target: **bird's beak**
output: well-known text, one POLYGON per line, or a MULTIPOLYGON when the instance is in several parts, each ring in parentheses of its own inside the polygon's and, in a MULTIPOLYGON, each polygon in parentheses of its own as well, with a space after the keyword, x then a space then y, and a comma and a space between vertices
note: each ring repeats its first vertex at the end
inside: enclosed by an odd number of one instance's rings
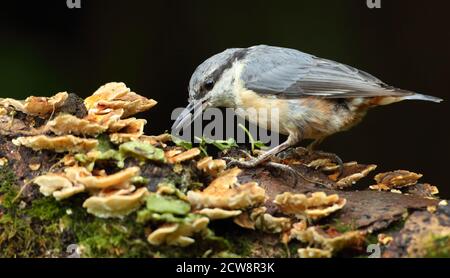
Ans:
POLYGON ((188 105, 181 113, 177 118, 176 120, 172 126, 172 131, 176 130, 180 130, 181 128, 185 126, 189 126, 193 122, 202 114, 203 110, 207 107, 207 103, 206 99, 202 99, 200 100, 192 100, 188 105))

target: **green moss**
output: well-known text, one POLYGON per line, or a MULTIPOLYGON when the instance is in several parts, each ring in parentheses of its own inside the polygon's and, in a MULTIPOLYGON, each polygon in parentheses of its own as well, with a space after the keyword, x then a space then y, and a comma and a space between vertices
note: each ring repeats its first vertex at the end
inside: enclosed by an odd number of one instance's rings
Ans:
POLYGON ((424 257, 427 258, 450 258, 450 236, 448 235, 443 236, 432 234, 431 233, 430 237, 424 245, 425 250, 425 254, 424 257))
POLYGON ((298 257, 298 249, 300 248, 304 248, 305 246, 305 244, 298 241, 292 241, 288 244, 286 252, 286 257, 288 257, 293 258, 298 257))
POLYGON ((0 206, 2 206, 8 209, 13 207, 13 201, 16 197, 18 194, 20 189, 18 185, 17 186, 16 178, 14 174, 10 169, 9 167, 0 167, 0 193, 1 199, 0 206))
POLYGON ((22 209, 17 205, 19 201, 12 203, 12 201, 17 195, 19 187, 15 183, 15 178, 13 173, 7 169, 0 169, 0 190, 3 200, 3 206, 5 210, 0 218, 0 257, 39 257, 66 256, 65 251, 70 244, 76 244, 83 247, 83 256, 92 257, 148 257, 152 255, 149 244, 145 241, 144 227, 130 218, 126 220, 106 220, 97 218, 90 215, 82 208, 83 195, 67 201, 59 202, 50 197, 41 197, 33 200, 29 206, 22 209))
POLYGON ((62 243, 61 238, 61 233, 58 228, 58 223, 39 222, 32 218, 27 217, 21 214, 14 215, 10 214, 5 214, 0 220, 0 257, 47 257, 58 256, 61 252, 62 243))
POLYGON ((41 220, 57 220, 65 214, 65 210, 63 206, 52 197, 43 197, 32 201, 31 207, 24 212, 29 216, 41 220))
POLYGON ((388 234, 393 234, 400 231, 404 227, 406 220, 407 219, 400 219, 400 220, 393 222, 388 228, 383 231, 383 233, 388 234))
POLYGON ((370 234, 369 234, 365 237, 365 241, 366 245, 374 244, 378 244, 378 235, 374 233, 370 234))
POLYGON ((2 200, 2 205, 4 208, 3 215, 0 216, 0 257, 47 257, 56 256, 61 253, 62 235, 59 226, 58 218, 63 212, 61 208, 57 206, 56 201, 49 198, 45 198, 34 200, 29 208, 22 208, 18 205, 20 201, 14 201, 18 195, 20 188, 17 184, 15 175, 7 166, 0 168, 0 193, 2 200))
POLYGON ((110 220, 100 219, 92 217, 88 217, 89 221, 84 220, 84 224, 80 219, 71 222, 70 228, 75 234, 79 244, 82 248, 82 257, 151 257, 152 255, 149 244, 145 241, 144 227, 133 221, 116 219, 117 220, 110 220))
POLYGON ((353 231, 355 230, 355 226, 352 222, 351 224, 344 223, 338 219, 335 219, 331 225, 329 226, 332 227, 337 231, 340 233, 344 233, 348 232, 353 231))
MULTIPOLYGON (((138 214, 134 213, 123 219, 101 219, 88 214, 82 206, 87 194, 80 194, 64 201, 57 201, 52 198, 39 195, 32 201, 27 201, 27 206, 22 208, 20 199, 12 203, 20 189, 13 174, 8 168, 0 168, 0 191, 3 204, 0 208, 0 257, 65 257, 73 253, 68 248, 73 245, 81 247, 81 257, 223 257, 250 256, 254 250, 254 244, 263 246, 263 243, 258 243, 258 237, 251 237, 252 232, 246 232, 238 231, 230 220, 216 221, 211 223, 212 228, 194 236, 196 242, 187 248, 168 246, 152 246, 147 241, 148 233, 163 222, 190 221, 195 217, 200 216, 192 214, 184 203, 180 203, 176 213, 186 214, 157 213, 153 210, 145 209, 153 214, 147 221, 135 221, 138 214), (224 223, 228 228, 220 228, 224 223), (217 235, 213 230, 222 232, 217 235)), ((183 202, 175 197, 183 193, 177 192, 163 200, 171 202, 169 208, 173 210, 172 201, 183 202)), ((160 203, 155 210, 166 211, 166 209, 161 209, 160 203)), ((155 209, 154 203, 150 208, 155 209)))

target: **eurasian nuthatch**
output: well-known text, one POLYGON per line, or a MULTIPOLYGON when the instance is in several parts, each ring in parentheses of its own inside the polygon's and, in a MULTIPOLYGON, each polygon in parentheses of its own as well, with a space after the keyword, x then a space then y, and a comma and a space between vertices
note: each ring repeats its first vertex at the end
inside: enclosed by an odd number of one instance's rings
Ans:
MULTIPOLYGON (((232 48, 211 57, 201 64, 192 75, 189 85, 189 104, 175 122, 173 128, 178 128, 193 120, 207 107, 251 108, 260 109, 278 108, 278 126, 280 134, 289 135, 286 141, 256 158, 241 164, 241 166, 254 166, 269 159, 273 155, 289 147, 297 144, 304 139, 312 139, 318 142, 330 135, 350 128, 359 122, 371 107, 412 99, 441 102, 440 98, 420 94, 390 86, 368 73, 340 63, 320 58, 292 49, 260 45, 247 48, 232 48), (201 111, 192 117, 188 117, 193 110, 201 111)), ((258 124, 270 127, 269 123, 262 123, 250 118, 258 124)))

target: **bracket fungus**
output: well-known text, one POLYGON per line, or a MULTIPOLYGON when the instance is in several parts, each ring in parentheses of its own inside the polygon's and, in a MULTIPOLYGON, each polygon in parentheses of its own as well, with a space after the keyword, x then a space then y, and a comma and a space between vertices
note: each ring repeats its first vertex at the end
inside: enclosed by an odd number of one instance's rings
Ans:
POLYGON ((102 86, 91 96, 85 99, 85 105, 87 109, 92 111, 95 113, 102 110, 107 110, 109 109, 114 110, 123 109, 123 117, 127 117, 149 109, 156 105, 158 103, 152 99, 148 99, 133 92, 123 83, 111 82, 102 86))
POLYGON ((13 143, 18 146, 25 146, 30 148, 36 151, 41 150, 51 150, 57 152, 71 152, 75 153, 80 152, 87 152, 95 148, 98 144, 97 139, 89 139, 79 138, 72 135, 68 135, 53 137, 48 136, 44 135, 39 135, 35 136, 25 137, 20 137, 13 139, 13 143))
POLYGON ((241 214, 243 212, 240 210, 228 210, 217 208, 205 208, 194 212, 195 213, 207 216, 210 220, 224 219, 228 218, 232 218, 237 216, 241 214))
POLYGON ((192 236, 197 233, 206 232, 209 221, 208 217, 195 217, 187 221, 180 223, 173 223, 165 224, 161 226, 150 234, 147 239, 150 244, 157 246, 163 244, 178 246, 184 247, 194 243, 195 241, 192 236))
POLYGON ((102 189, 110 187, 119 188, 126 188, 130 187, 133 178, 139 176, 140 172, 140 167, 130 167, 110 175, 102 176, 95 176, 93 175, 83 167, 72 167, 66 169, 66 175, 76 182, 84 185, 88 189, 102 189))
POLYGON ((213 158, 209 156, 203 158, 197 162, 197 168, 202 171, 210 175, 215 177, 220 173, 226 168, 226 164, 225 160, 219 159, 213 159, 213 158))
POLYGON ((249 229, 258 230, 268 233, 280 233, 289 230, 291 227, 291 219, 284 217, 276 217, 268 213, 266 207, 259 207, 251 210, 252 211, 247 211, 238 216, 234 218, 234 222, 238 225, 243 228, 249 229))
POLYGON ((144 135, 140 136, 138 140, 142 142, 148 143, 152 145, 159 145, 164 148, 168 145, 164 144, 166 143, 172 140, 172 139, 171 135, 167 133, 165 133, 158 135, 154 136, 144 135))
POLYGON ((289 192, 285 192, 276 196, 274 201, 283 213, 292 214, 299 218, 303 218, 306 217, 310 219, 315 220, 325 217, 338 210, 342 209, 346 203, 345 199, 341 198, 336 194, 328 195, 323 192, 315 192, 308 196, 303 194, 293 194, 289 192))
POLYGON ((122 218, 127 215, 136 210, 141 206, 144 201, 144 197, 148 194, 148 190, 145 188, 140 188, 130 194, 110 194, 107 196, 94 196, 90 197, 83 202, 83 207, 87 209, 87 212, 101 218, 106 218, 115 217, 122 218))
POLYGON ((347 188, 353 185, 360 180, 365 177, 371 172, 377 168, 377 165, 372 164, 366 165, 355 162, 347 162, 343 164, 342 173, 339 172, 339 165, 335 163, 331 162, 331 160, 327 158, 320 158, 312 161, 307 164, 308 167, 318 169, 323 172, 327 174, 328 178, 335 182, 338 188, 347 188))
MULTIPOLYGON (((344 249, 351 248, 357 248, 361 246, 364 242, 365 238, 365 233, 360 231, 351 231, 340 234, 333 234, 331 235, 321 228, 316 226, 305 228, 305 225, 300 225, 304 228, 299 228, 297 227, 293 228, 290 234, 290 239, 296 239, 301 242, 306 243, 311 247, 323 250, 323 252, 313 252, 316 254, 328 254, 328 252, 332 254, 336 253, 344 249)), ((299 250, 300 253, 306 257, 309 254, 304 250, 299 250)))
POLYGON ((203 208, 218 208, 234 210, 254 207, 262 204, 266 198, 265 190, 257 185, 255 182, 250 182, 242 185, 237 182, 237 175, 242 171, 237 168, 233 168, 224 172, 214 180, 213 180, 209 186, 202 191, 189 191, 187 194, 188 199, 193 206, 198 209, 203 208))
POLYGON ((96 136, 106 131, 107 127, 85 119, 81 119, 69 114, 63 114, 59 115, 52 120, 47 123, 48 128, 57 135, 73 134, 78 135, 96 136))
POLYGON ((128 119, 120 120, 112 124, 109 128, 109 132, 111 132, 110 136, 110 140, 115 144, 119 144, 131 141, 138 140, 144 133, 144 127, 147 121, 143 119, 129 118, 128 119))
POLYGON ((332 253, 330 250, 326 250, 317 248, 306 247, 308 248, 299 248, 297 251, 299 257, 302 258, 330 258, 332 257, 332 253))
POLYGON ((123 109, 119 109, 117 110, 111 110, 99 111, 93 112, 92 110, 88 110, 88 114, 84 119, 102 126, 105 128, 109 128, 110 125, 120 120, 124 113, 123 109))
POLYGON ((399 189, 414 185, 418 182, 417 181, 424 175, 404 170, 395 171, 377 174, 374 178, 377 184, 369 187, 374 190, 379 190, 388 191, 392 189, 399 189))
POLYGON ((337 178, 339 171, 335 171, 334 174, 328 176, 333 180, 337 179, 336 182, 337 187, 341 188, 345 188, 350 187, 376 169, 378 165, 371 164, 367 165, 359 164, 356 162, 350 162, 344 163, 343 174, 337 178))
POLYGON ((68 97, 68 92, 61 92, 51 97, 41 97, 31 96, 23 101, 12 99, 0 99, 0 105, 4 107, 12 106, 16 110, 32 116, 37 116, 43 118, 47 118, 55 112, 55 110, 62 106, 65 102, 68 97))
POLYGON ((174 150, 166 152, 166 157, 169 163, 175 164, 178 163, 192 159, 199 155, 200 155, 201 152, 199 148, 193 148, 183 152, 178 150, 174 150))
POLYGON ((38 185, 41 193, 46 196, 53 196, 56 200, 60 200, 68 198, 76 194, 84 191, 85 187, 81 184, 76 183, 72 183, 68 178, 61 174, 47 174, 34 178, 33 182, 38 185))

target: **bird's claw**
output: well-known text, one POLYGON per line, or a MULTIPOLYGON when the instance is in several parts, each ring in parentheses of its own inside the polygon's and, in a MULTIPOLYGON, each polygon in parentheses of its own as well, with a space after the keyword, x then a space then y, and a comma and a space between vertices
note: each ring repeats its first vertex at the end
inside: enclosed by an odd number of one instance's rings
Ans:
POLYGON ((289 173, 287 174, 295 179, 294 180, 292 184, 293 186, 291 187, 295 187, 297 185, 298 181, 299 173, 290 166, 285 164, 278 163, 276 162, 270 161, 265 164, 269 167, 280 171, 281 172, 289 173))
POLYGON ((249 159, 251 160, 242 161, 234 158, 228 157, 224 157, 221 159, 224 159, 227 163, 227 167, 233 167, 248 168, 252 168, 258 165, 259 163, 257 159, 253 158, 249 159))
POLYGON ((243 154, 243 156, 248 159, 246 160, 240 160, 235 158, 229 157, 225 157, 221 158, 223 159, 227 162, 227 166, 230 167, 236 166, 242 168, 252 168, 257 166, 263 162, 264 161, 259 160, 259 159, 252 156, 246 151, 242 150, 239 150, 239 153, 243 154))

